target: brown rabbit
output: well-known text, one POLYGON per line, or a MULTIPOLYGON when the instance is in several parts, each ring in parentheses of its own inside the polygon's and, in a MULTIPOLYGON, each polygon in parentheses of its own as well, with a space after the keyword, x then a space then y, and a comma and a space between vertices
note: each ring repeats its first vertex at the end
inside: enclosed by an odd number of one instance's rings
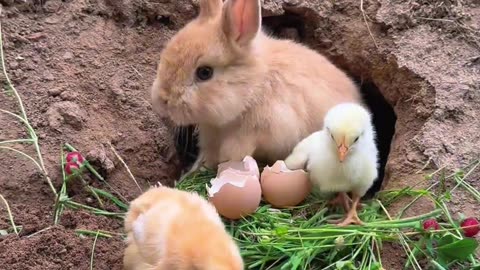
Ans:
POLYGON ((201 270, 243 270, 244 266, 238 248, 226 230, 214 207, 208 202, 195 193, 191 193, 166 187, 157 187, 151 189, 140 196, 131 203, 130 208, 125 220, 125 230, 128 234, 127 245, 124 255, 124 270, 188 270, 192 269, 201 270))
POLYGON ((323 119, 328 109, 342 102, 361 102, 360 94, 356 86, 348 76, 317 52, 292 41, 275 39, 264 34, 261 29, 261 7, 260 0, 228 0, 224 3, 220 0, 200 0, 200 15, 184 27, 167 44, 162 53, 157 75, 152 87, 152 106, 159 114, 168 115, 177 125, 198 124, 200 155, 197 166, 204 160, 207 167, 214 167, 220 162, 232 160, 239 161, 250 154, 258 160, 272 162, 286 158, 298 142, 310 134, 322 128, 323 119))

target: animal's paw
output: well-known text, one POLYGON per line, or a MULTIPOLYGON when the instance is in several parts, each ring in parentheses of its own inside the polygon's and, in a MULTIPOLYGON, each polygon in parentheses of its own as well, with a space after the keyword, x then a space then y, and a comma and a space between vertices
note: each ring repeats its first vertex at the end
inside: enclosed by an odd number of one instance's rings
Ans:
POLYGON ((352 215, 351 217, 349 214, 345 220, 337 224, 337 226, 343 227, 352 224, 359 225, 363 225, 363 223, 357 215, 352 215))

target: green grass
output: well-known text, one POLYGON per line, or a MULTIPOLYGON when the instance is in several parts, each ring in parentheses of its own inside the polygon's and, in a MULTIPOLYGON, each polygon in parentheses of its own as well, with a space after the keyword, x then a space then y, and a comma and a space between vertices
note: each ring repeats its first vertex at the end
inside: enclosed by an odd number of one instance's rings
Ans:
POLYGON ((91 254, 90 263, 90 270, 91 270, 95 269, 93 268, 94 264, 94 257, 96 244, 100 233, 98 230, 95 235, 95 237, 93 243, 91 254))
MULTIPOLYGON (((358 216, 366 223, 362 226, 354 225, 344 227, 328 224, 329 220, 341 218, 343 214, 329 210, 326 206, 326 202, 317 194, 312 194, 302 205, 288 209, 276 209, 264 202, 254 214, 238 221, 224 220, 227 229, 235 239, 239 246, 248 269, 380 269, 384 268, 382 263, 381 250, 386 243, 400 243, 407 259, 405 265, 409 269, 426 269, 425 264, 434 269, 441 269, 455 266, 459 269, 472 269, 480 265, 480 261, 472 255, 478 244, 474 239, 463 239, 458 223, 454 219, 446 206, 451 195, 445 192, 439 193, 432 191, 442 183, 448 182, 463 187, 476 198, 478 192, 464 179, 478 167, 479 160, 471 165, 467 174, 458 172, 449 176, 441 175, 428 189, 407 188, 399 190, 380 191, 375 198, 365 203, 358 216), (402 218, 406 210, 421 198, 427 198, 437 207, 433 211, 412 217, 402 218), (422 222, 429 218, 436 218, 442 222, 442 229, 433 233, 422 230, 422 222), (387 210, 392 204, 409 197, 411 201, 393 217, 387 210), (463 257, 451 259, 451 255, 464 247, 463 257), (425 247, 426 243, 432 247, 425 247)), ((206 186, 216 173, 212 171, 201 171, 191 175, 177 185, 178 189, 197 192, 206 198, 206 186)), ((431 179, 437 175, 430 175, 431 179)))
POLYGON ((3 40, 2 25, 0 22, 0 63, 1 73, 0 77, 4 79, 4 90, 8 95, 13 94, 14 97, 18 106, 19 112, 12 112, 4 109, 0 109, 0 112, 9 116, 23 124, 29 138, 15 138, 13 139, 0 141, 0 151, 12 151, 30 160, 39 170, 44 176, 52 192, 56 195, 56 191, 50 178, 44 163, 37 134, 30 123, 21 98, 19 94, 10 79, 6 69, 3 47, 3 40), (20 150, 16 149, 11 145, 20 144, 32 144, 37 155, 32 156, 20 150))
MULTIPOLYGON (((30 123, 20 95, 9 78, 6 68, 3 47, 3 36, 1 24, 0 25, 0 59, 1 77, 4 81, 4 93, 14 97, 19 112, 14 112, 0 109, 0 113, 5 114, 20 122, 23 126, 28 134, 27 138, 16 138, 0 141, 0 151, 11 151, 32 162, 45 178, 55 198, 54 220, 54 224, 58 223, 61 214, 65 207, 76 209, 83 209, 91 212, 95 214, 122 218, 128 207, 128 202, 123 198, 120 200, 110 193, 100 189, 91 187, 85 183, 81 174, 67 177, 63 168, 62 173, 63 177, 62 186, 58 192, 54 187, 44 163, 37 135, 30 123), (87 191, 94 196, 102 207, 103 205, 101 198, 110 200, 120 208, 122 212, 115 213, 107 211, 75 202, 68 197, 67 190, 67 184, 71 178, 76 178, 83 182, 87 191), (14 147, 18 144, 22 144, 33 145, 36 155, 30 155, 26 152, 19 150, 14 147)), ((112 190, 120 196, 103 178, 90 164, 86 161, 83 167, 90 173, 112 190)), ((65 155, 63 147, 67 151, 77 151, 74 147, 67 143, 62 147, 61 156, 61 167, 64 168, 65 162, 65 155)), ((11 223, 14 224, 8 205, 2 196, 4 203, 7 207, 11 223)), ((18 234, 17 228, 12 224, 14 232, 18 234)))
MULTIPOLYGON (((18 228, 15 224, 12 212, 11 211, 10 207, 7 201, 2 194, 0 194, 0 198, 4 205, 5 205, 5 209, 6 208, 10 223, 12 227, 13 232, 17 235, 19 234, 18 228)), ((5 233, 6 235, 8 232, 7 230, 3 230, 5 233)), ((1 233, 0 235, 2 235, 1 233)))
POLYGON ((115 196, 107 191, 88 185, 84 179, 85 174, 89 173, 112 189, 113 189, 105 180, 89 163, 86 159, 78 171, 68 176, 65 170, 66 159, 66 152, 73 151, 77 151, 74 147, 69 144, 65 144, 61 154, 62 181, 62 186, 58 194, 58 199, 55 205, 54 223, 57 224, 64 209, 66 207, 73 209, 82 209, 97 215, 101 215, 123 219, 128 208, 128 202, 115 196), (103 208, 103 203, 102 198, 108 200, 117 206, 121 210, 118 212, 113 212, 79 203, 74 201, 68 196, 67 187, 71 181, 81 181, 86 191, 88 192, 96 198, 100 206, 103 208))

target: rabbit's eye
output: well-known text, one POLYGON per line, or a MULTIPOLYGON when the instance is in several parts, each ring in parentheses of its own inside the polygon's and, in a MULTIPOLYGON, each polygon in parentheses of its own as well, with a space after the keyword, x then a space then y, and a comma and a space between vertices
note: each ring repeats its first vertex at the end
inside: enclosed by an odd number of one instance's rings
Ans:
POLYGON ((211 79, 211 78, 213 75, 213 68, 209 66, 201 66, 196 69, 196 77, 201 81, 205 81, 211 79))

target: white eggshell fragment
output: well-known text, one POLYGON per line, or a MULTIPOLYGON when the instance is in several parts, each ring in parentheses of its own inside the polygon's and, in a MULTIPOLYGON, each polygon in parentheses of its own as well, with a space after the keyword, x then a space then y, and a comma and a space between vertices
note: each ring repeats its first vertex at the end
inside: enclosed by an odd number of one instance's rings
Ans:
POLYGON ((303 170, 293 170, 288 169, 284 161, 277 161, 272 167, 266 166, 261 175, 261 186, 264 199, 273 206, 279 208, 285 208, 295 206, 302 202, 310 194, 312 186, 308 178, 308 174, 303 170))
POLYGON ((222 163, 218 165, 218 169, 217 176, 221 175, 223 171, 227 169, 234 170, 236 173, 244 175, 250 175, 255 176, 260 179, 260 175, 258 166, 256 161, 250 156, 246 156, 243 160, 244 161, 231 161, 222 163))
POLYGON ((207 187, 209 200, 215 207, 220 215, 230 219, 238 219, 246 216, 256 211, 261 201, 261 188, 259 180, 259 171, 255 160, 250 157, 246 157, 243 162, 228 162, 220 164, 217 177, 210 181, 211 187, 207 187))

